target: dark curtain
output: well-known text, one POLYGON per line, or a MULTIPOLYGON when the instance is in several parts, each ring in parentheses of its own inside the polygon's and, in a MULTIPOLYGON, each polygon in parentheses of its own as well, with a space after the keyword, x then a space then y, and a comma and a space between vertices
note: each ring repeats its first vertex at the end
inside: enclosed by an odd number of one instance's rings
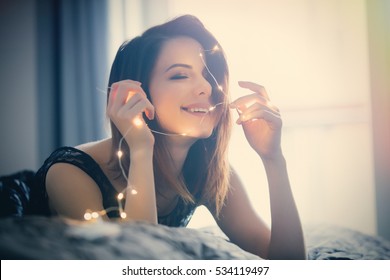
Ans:
POLYGON ((41 0, 36 2, 37 22, 37 36, 38 94, 37 98, 39 109, 39 155, 41 162, 56 148, 62 146, 74 146, 86 142, 100 139, 105 136, 105 90, 108 73, 107 56, 107 0, 41 0))

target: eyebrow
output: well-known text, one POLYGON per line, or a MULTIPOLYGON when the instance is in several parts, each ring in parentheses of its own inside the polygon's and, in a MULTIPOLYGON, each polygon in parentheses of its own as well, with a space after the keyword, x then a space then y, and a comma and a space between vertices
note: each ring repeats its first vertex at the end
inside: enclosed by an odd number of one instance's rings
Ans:
POLYGON ((187 64, 177 63, 178 64, 173 64, 166 69, 165 72, 166 72, 173 68, 180 67, 191 69, 193 68, 192 66, 187 64))

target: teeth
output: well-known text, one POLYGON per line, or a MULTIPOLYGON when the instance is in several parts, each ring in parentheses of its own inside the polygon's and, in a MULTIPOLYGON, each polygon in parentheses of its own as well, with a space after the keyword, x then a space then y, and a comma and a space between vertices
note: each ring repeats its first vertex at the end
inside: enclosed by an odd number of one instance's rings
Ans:
POLYGON ((186 110, 193 113, 196 112, 206 113, 210 110, 204 108, 189 108, 186 110))

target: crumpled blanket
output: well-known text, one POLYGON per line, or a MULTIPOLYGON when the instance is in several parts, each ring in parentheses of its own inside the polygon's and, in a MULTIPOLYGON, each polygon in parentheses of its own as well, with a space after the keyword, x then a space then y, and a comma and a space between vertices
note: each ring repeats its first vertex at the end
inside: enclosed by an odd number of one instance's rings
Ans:
MULTIPOLYGON (((259 259, 258 257, 241 249, 226 238, 218 228, 212 227, 202 229, 180 228, 169 227, 162 225, 154 225, 144 222, 122 223, 108 222, 85 223, 72 221, 54 217, 32 216, 17 217, 0 219, 0 259, 91 259, 95 260, 135 259, 168 260, 181 259, 203 260, 220 259, 259 259)), ((390 258, 390 242, 380 237, 368 235, 354 230, 332 225, 305 225, 304 229, 308 258, 314 260, 369 259, 381 260, 390 258)))
POLYGON ((390 241, 383 238, 362 233, 358 231, 338 226, 321 224, 323 225, 311 225, 305 227, 305 237, 307 250, 309 259, 318 260, 390 260, 390 241))
POLYGON ((174 228, 161 225, 154 225, 143 222, 124 223, 104 222, 89 223, 71 222, 58 218, 51 218, 35 216, 0 219, 0 259, 92 259, 97 260, 128 259, 157 259, 161 260, 168 259, 190 259, 195 260, 200 259, 204 260, 217 259, 258 259, 260 258, 243 250, 223 237, 217 236, 212 233, 188 228, 174 228))

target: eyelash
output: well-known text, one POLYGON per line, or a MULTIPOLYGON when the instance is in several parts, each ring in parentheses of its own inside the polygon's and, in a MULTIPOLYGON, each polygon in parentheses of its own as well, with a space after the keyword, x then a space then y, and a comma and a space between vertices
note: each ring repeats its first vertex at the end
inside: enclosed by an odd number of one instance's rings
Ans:
MULTIPOLYGON (((189 77, 187 74, 177 74, 175 75, 174 75, 169 79, 174 80, 178 80, 190 78, 189 77)), ((208 79, 209 77, 208 73, 205 69, 202 74, 203 74, 203 76, 206 80, 210 80, 208 79)))
POLYGON ((177 80, 184 79, 188 78, 188 76, 184 74, 178 74, 173 76, 169 79, 173 80, 177 80))

